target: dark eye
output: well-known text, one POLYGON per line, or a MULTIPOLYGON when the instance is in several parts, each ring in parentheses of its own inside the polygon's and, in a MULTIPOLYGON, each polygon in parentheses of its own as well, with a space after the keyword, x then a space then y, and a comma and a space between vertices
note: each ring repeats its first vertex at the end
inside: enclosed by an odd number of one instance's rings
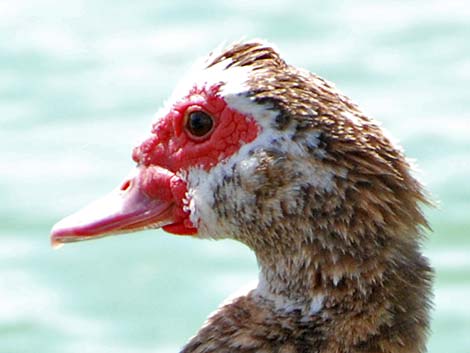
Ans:
POLYGON ((207 135, 212 130, 214 123, 212 117, 206 113, 200 110, 191 112, 187 115, 187 119, 185 125, 186 128, 191 135, 195 137, 203 137, 207 135))

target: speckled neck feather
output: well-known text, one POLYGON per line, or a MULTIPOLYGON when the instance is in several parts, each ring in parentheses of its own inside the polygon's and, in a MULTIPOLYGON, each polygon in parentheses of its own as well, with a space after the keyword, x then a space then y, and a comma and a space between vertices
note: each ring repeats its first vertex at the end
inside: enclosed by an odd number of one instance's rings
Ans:
POLYGON ((210 57, 207 67, 226 63, 226 69, 245 66, 251 68, 245 95, 249 101, 277 112, 273 127, 279 131, 290 131, 290 140, 304 153, 290 154, 281 147, 284 141, 275 141, 267 148, 251 151, 257 162, 257 182, 246 180, 235 164, 232 176, 226 178, 223 185, 214 191, 214 211, 220 219, 237 230, 228 235, 246 244, 255 252, 261 269, 260 282, 257 288, 222 307, 212 316, 198 334, 183 348, 182 352, 315 352, 334 353, 371 352, 377 353, 424 352, 429 322, 432 270, 420 252, 421 233, 427 224, 418 204, 427 202, 420 185, 410 173, 410 167, 401 150, 385 137, 382 129, 330 83, 309 72, 287 65, 271 47, 258 43, 244 43, 234 45, 222 53, 210 57), (229 185, 240 187, 255 196, 253 204, 240 206, 226 201, 226 190, 229 185), (311 175, 320 181, 312 182, 311 175))

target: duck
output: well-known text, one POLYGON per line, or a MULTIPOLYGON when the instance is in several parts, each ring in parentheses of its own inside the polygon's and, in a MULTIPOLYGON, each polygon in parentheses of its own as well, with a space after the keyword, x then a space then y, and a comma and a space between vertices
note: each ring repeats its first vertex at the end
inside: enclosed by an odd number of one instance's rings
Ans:
POLYGON ((367 115, 332 83, 315 74, 287 63, 273 45, 261 40, 248 40, 217 48, 197 64, 176 88, 170 99, 158 113, 149 133, 132 152, 135 168, 114 191, 58 222, 51 230, 52 246, 149 229, 162 229, 168 233, 204 239, 235 239, 254 251, 259 267, 259 279, 257 284, 224 302, 180 351, 184 353, 234 352, 321 353, 398 353, 425 352, 430 324, 433 270, 422 251, 422 244, 429 227, 422 208, 431 202, 399 144, 390 138, 378 122, 367 115))

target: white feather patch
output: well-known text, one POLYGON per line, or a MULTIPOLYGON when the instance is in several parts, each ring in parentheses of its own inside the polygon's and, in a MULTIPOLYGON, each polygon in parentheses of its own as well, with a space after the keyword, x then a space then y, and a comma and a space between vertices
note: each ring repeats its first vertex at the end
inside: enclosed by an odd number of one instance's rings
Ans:
MULTIPOLYGON (((260 128, 260 133, 252 142, 242 145, 236 153, 226 160, 220 162, 207 172, 200 167, 191 168, 185 176, 188 185, 187 208, 190 213, 191 222, 198 227, 200 235, 218 238, 224 236, 223 232, 232 231, 225 225, 218 222, 214 209, 214 193, 217 187, 225 177, 231 177, 233 173, 233 166, 238 165, 238 171, 243 176, 256 178, 256 169, 260 161, 252 155, 254 151, 274 147, 281 152, 294 156, 309 158, 304 145, 296 142, 292 139, 295 132, 295 127, 281 131, 272 126, 279 112, 268 106, 257 104, 244 94, 231 94, 223 97, 230 108, 240 112, 250 118, 254 119, 260 128)), ((312 165, 299 163, 299 168, 304 176, 304 183, 329 191, 333 188, 333 173, 327 170, 317 169, 312 165)), ((254 195, 238 187, 229 184, 226 188, 233 188, 230 190, 226 189, 224 194, 228 196, 227 201, 240 205, 253 203, 254 195)), ((308 142, 310 149, 318 146, 318 134, 312 133, 308 142)))
POLYGON ((300 311, 303 316, 302 321, 309 321, 311 316, 317 315, 323 308, 323 306, 326 296, 321 292, 315 295, 307 301, 300 301, 291 299, 283 295, 274 294, 270 290, 265 278, 260 274, 258 285, 254 291, 254 294, 273 303, 275 310, 281 312, 288 314, 294 311, 300 311))

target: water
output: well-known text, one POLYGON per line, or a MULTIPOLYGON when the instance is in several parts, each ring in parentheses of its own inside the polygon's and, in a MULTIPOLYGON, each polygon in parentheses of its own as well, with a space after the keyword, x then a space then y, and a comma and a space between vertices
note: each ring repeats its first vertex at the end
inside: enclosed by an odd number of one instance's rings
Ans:
POLYGON ((194 60, 224 41, 261 36, 277 44, 289 62, 303 66, 333 81, 400 140, 410 157, 417 159, 424 180, 435 199, 440 201, 438 208, 425 210, 435 231, 426 243, 426 251, 437 271, 433 331, 429 346, 429 352, 470 352, 470 216, 470 96, 468 87, 470 80, 470 6, 463 1, 400 1, 396 2, 354 1, 241 1, 235 2, 200 1, 158 2, 20 0, 0 3, 0 225, 0 353, 151 352, 175 352, 228 294, 258 275, 253 254, 233 241, 212 242, 172 236, 156 231, 67 246, 55 252, 49 246, 48 233, 53 222, 114 187, 131 168, 130 151, 149 128, 153 115, 194 60))

